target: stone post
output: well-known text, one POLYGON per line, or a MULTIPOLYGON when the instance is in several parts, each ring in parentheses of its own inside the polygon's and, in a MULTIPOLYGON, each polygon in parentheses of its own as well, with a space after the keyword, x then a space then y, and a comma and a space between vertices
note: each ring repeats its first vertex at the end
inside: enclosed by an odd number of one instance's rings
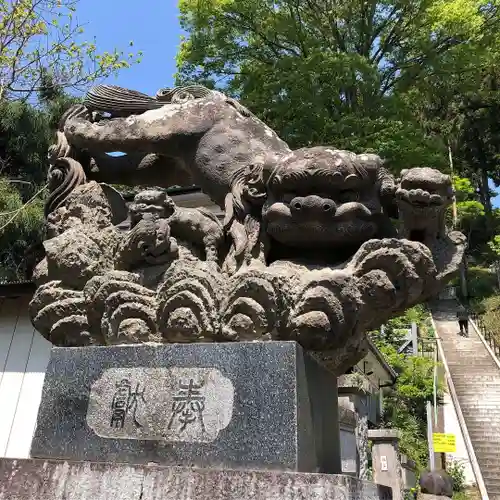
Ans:
POLYGON ((346 408, 339 406, 340 441, 341 455, 341 470, 343 474, 348 474, 357 478, 359 473, 359 465, 357 444, 356 439, 357 417, 355 412, 346 408))
POLYGON ((372 454, 373 482, 393 488, 393 500, 403 500, 403 492, 404 488, 402 474, 398 445, 400 437, 398 430, 387 429, 368 430, 368 437, 372 442, 372 454))
POLYGON ((405 491, 409 490, 416 487, 417 483, 417 473, 416 464, 405 455, 401 454, 400 458, 402 474, 402 484, 405 491))
POLYGON ((339 405, 347 409, 355 412, 357 416, 357 422, 355 432, 358 461, 357 467, 358 479, 369 480, 368 456, 369 452, 368 445, 368 420, 369 398, 371 394, 370 388, 367 380, 361 374, 347 374, 338 378, 339 405))

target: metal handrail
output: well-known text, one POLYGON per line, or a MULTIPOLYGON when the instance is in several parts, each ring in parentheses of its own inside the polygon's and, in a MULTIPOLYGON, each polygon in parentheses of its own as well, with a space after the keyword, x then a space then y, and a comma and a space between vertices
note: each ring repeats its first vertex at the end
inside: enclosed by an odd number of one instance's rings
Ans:
POLYGON ((490 347, 494 355, 498 359, 500 359, 500 343, 496 339, 495 335, 487 328, 482 318, 482 316, 475 313, 474 312, 471 316, 484 338, 490 347))
MULTIPOLYGON (((454 384, 442 344, 441 339, 437 337, 438 358, 442 364, 444 369, 449 391, 464 441, 464 442, 470 462, 476 481, 477 486, 480 491, 481 497, 484 500, 488 500, 489 498, 484 482, 481 470, 477 461, 477 459, 468 430, 461 408, 457 393, 454 384)), ((437 330, 434 320, 431 314, 431 321, 436 332, 437 330)))

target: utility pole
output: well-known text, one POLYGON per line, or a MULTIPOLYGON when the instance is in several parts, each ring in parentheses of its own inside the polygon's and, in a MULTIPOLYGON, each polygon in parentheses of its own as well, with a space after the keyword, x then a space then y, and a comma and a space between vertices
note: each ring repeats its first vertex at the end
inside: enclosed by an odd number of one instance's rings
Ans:
POLYGON ((419 355, 418 348, 418 327, 416 323, 412 321, 411 327, 411 331, 412 351, 414 356, 418 356, 419 355))
POLYGON ((431 401, 427 401, 426 409, 427 417, 427 438, 429 450, 429 470, 434 472, 435 468, 435 456, 433 442, 433 429, 432 408, 431 401))
MULTIPOLYGON (((451 146, 450 141, 448 141, 448 151, 450 170, 451 177, 453 183, 454 171, 453 158, 451 146)), ((457 224, 457 209, 456 198, 457 197, 453 196, 452 211, 453 216, 453 220, 452 225, 454 230, 457 224)))
MULTIPOLYGON (((464 300, 468 300, 467 274, 466 263, 466 254, 464 251, 463 259, 459 267, 460 271, 460 282, 461 294, 464 300)), ((453 196, 452 209, 452 228, 455 229, 457 225, 458 218, 456 198, 457 197, 453 196)), ((451 177, 453 183, 454 172, 453 155, 450 141, 448 139, 448 152, 450 171, 451 177)))

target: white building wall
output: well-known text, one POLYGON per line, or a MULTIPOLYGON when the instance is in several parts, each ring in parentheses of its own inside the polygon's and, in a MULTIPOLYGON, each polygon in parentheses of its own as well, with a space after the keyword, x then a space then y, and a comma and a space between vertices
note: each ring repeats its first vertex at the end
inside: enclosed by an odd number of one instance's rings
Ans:
POLYGON ((28 458, 42 392, 44 377, 50 354, 51 344, 42 337, 31 325, 28 312, 29 296, 13 298, 0 298, 0 457, 17 458, 28 458))
POLYGON ((464 466, 465 483, 469 485, 475 484, 475 477, 460 426, 453 402, 448 392, 446 391, 443 397, 443 404, 442 409, 444 421, 444 433, 453 434, 456 436, 456 453, 446 453, 446 459, 458 462, 464 466))

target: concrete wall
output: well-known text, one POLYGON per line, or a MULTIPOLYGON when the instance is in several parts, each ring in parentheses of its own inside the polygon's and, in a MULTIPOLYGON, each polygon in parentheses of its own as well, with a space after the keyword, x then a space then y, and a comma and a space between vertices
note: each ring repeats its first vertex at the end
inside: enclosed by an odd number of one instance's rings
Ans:
POLYGON ((401 461, 398 445, 400 437, 399 431, 392 429, 379 429, 368 431, 368 436, 372 443, 372 455, 373 481, 377 484, 388 486, 392 488, 393 496, 393 500, 403 500, 403 493, 405 489, 403 482, 403 477, 401 461))
POLYGON ((441 409, 442 415, 443 415, 444 433, 454 434, 456 437, 456 453, 446 453, 446 461, 452 460, 464 464, 465 470, 464 469, 466 484, 470 485, 475 484, 475 478, 468 454, 454 406, 450 395, 446 392, 445 392, 441 409))
POLYGON ((0 298, 0 457, 19 458, 28 458, 40 401, 44 377, 49 358, 51 345, 32 327, 28 313, 29 296, 16 298, 0 298))

